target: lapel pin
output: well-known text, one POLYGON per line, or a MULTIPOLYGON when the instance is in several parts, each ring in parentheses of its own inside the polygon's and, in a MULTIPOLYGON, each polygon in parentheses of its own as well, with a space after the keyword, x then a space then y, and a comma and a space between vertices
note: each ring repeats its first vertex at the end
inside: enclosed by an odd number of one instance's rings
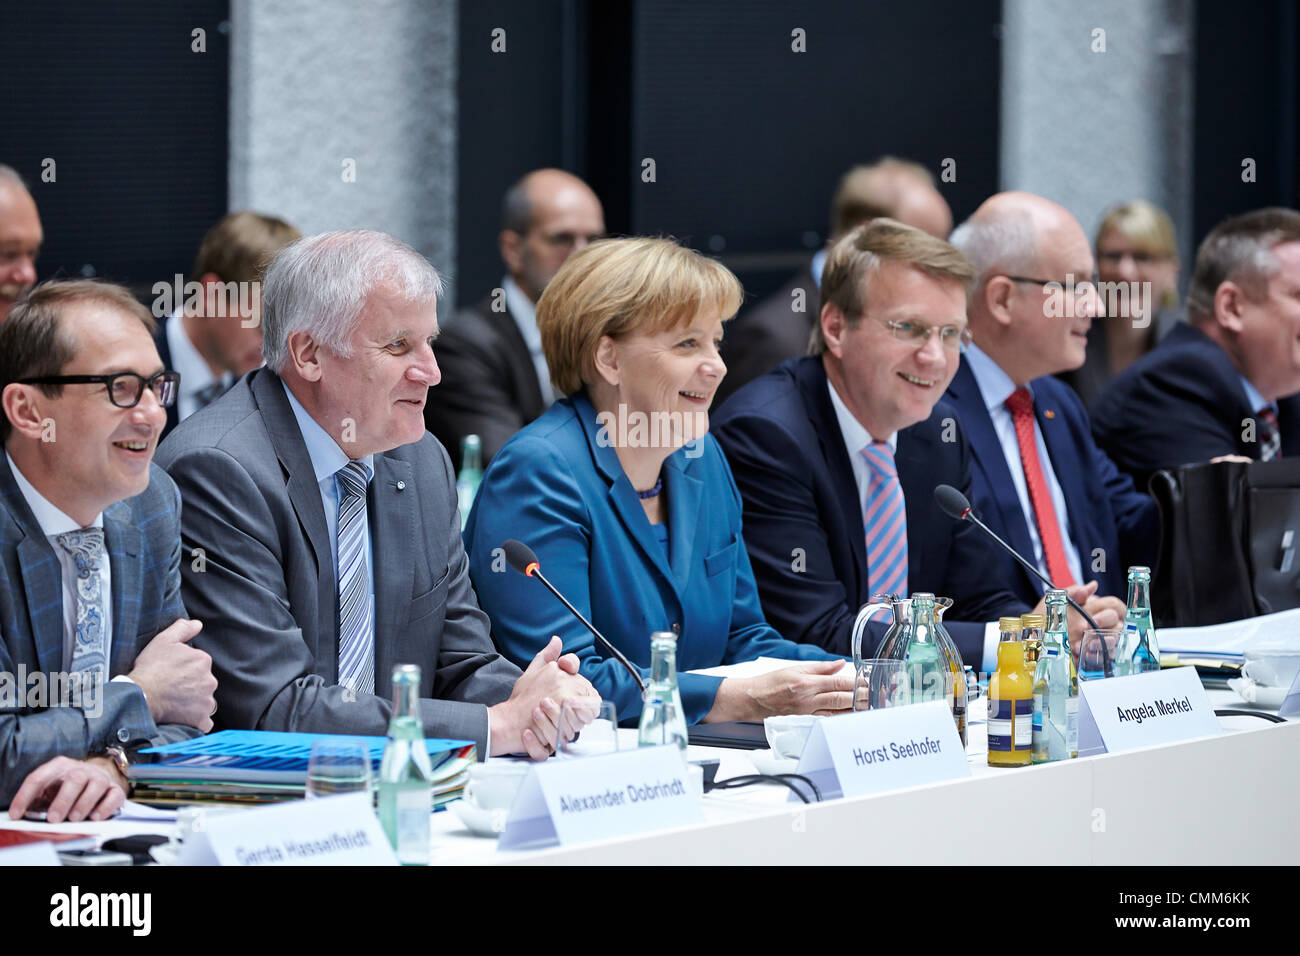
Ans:
POLYGON ((1045 418, 1050 419, 1055 419, 1056 415, 1055 411, 1050 409, 1045 409, 1044 414, 1045 418))
POLYGON ((399 492, 405 489, 405 481, 399 480, 396 484, 396 488, 399 492))

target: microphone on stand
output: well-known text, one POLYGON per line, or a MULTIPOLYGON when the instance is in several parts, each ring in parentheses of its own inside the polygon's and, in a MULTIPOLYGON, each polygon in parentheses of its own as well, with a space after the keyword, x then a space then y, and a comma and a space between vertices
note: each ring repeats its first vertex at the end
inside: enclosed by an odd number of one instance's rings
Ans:
POLYGON ((514 570, 528 577, 537 579, 588 629, 597 640, 633 677, 644 696, 646 688, 644 680, 638 671, 617 648, 612 645, 540 572, 540 565, 536 555, 528 546, 515 539, 509 539, 502 544, 507 562, 514 570))
MULTIPOLYGON (((939 484, 934 491, 935 501, 943 512, 955 520, 968 520, 978 527, 1013 557, 1022 566, 1045 584, 1048 588, 1060 590, 1030 562, 1022 556, 975 515, 968 498, 957 489, 947 484, 939 484)), ((1067 601, 1084 619, 1093 630, 1100 630, 1094 619, 1084 610, 1082 606, 1067 595, 1067 601)), ((1108 651, 1103 640, 1103 656, 1108 658, 1108 651)))

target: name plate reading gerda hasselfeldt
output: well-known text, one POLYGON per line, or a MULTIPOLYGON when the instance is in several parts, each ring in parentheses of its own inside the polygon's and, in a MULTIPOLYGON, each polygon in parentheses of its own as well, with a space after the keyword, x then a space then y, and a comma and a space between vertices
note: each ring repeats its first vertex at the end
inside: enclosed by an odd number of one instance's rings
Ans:
POLYGON ((369 792, 282 803, 273 806, 227 813, 206 814, 184 841, 179 863, 189 865, 266 866, 398 865, 373 809, 369 792))
POLYGON ((1080 682, 1079 733, 1079 756, 1089 756, 1105 752, 1109 753, 1219 734, 1221 727, 1194 667, 1184 666, 1130 676, 1080 682))
POLYGON ((498 849, 520 849, 556 845, 568 845, 697 823, 703 820, 696 787, 689 775, 680 750, 674 747, 648 747, 590 757, 554 759, 532 766, 515 800, 498 843, 498 849))
POLYGON ((824 718, 815 722, 796 771, 814 781, 824 798, 878 793, 910 786, 969 777, 970 770, 952 715, 945 702, 937 701, 824 718))

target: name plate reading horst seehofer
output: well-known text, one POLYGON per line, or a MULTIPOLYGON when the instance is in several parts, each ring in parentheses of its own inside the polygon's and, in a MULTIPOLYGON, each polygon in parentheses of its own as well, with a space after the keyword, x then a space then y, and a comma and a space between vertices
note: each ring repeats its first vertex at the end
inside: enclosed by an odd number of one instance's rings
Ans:
POLYGON ((816 783, 824 799, 878 793, 905 787, 968 777, 970 769, 950 710, 945 702, 938 701, 825 718, 815 722, 796 771, 816 783))
POLYGON ((528 849, 558 844, 567 845, 697 823, 702 820, 698 791, 687 770, 681 751, 674 747, 649 747, 590 757, 552 759, 532 767, 511 808, 497 848, 505 850, 528 849))
POLYGON ((1173 742, 1219 734, 1222 729, 1194 667, 1184 666, 1130 676, 1080 682, 1079 735, 1079 756, 1087 756, 1173 742))

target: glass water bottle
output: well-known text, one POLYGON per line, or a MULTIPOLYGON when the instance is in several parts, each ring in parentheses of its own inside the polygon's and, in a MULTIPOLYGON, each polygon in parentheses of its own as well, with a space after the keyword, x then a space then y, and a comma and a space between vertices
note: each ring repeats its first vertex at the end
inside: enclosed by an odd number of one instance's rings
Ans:
POLYGON ((430 858, 430 826, 432 810, 432 774, 419 707, 420 667, 412 664, 395 665, 392 672, 393 712, 388 731, 388 739, 382 758, 378 786, 380 823, 400 862, 405 865, 428 865, 430 858))
POLYGON ((676 636, 673 632, 656 632, 651 635, 651 672, 646 691, 639 727, 639 746, 675 745, 685 754, 688 744, 688 730, 677 681, 675 661, 676 636))
POLYGON ((1124 626, 1116 653, 1115 676, 1123 676, 1150 671, 1158 671, 1160 667, 1160 655, 1155 630, 1152 624, 1149 593, 1151 573, 1149 567, 1133 566, 1128 569, 1128 585, 1127 608, 1124 626))
POLYGON ((481 440, 477 434, 468 434, 461 440, 461 467, 457 476, 456 485, 459 512, 463 531, 468 520, 483 474, 481 456, 481 440))

